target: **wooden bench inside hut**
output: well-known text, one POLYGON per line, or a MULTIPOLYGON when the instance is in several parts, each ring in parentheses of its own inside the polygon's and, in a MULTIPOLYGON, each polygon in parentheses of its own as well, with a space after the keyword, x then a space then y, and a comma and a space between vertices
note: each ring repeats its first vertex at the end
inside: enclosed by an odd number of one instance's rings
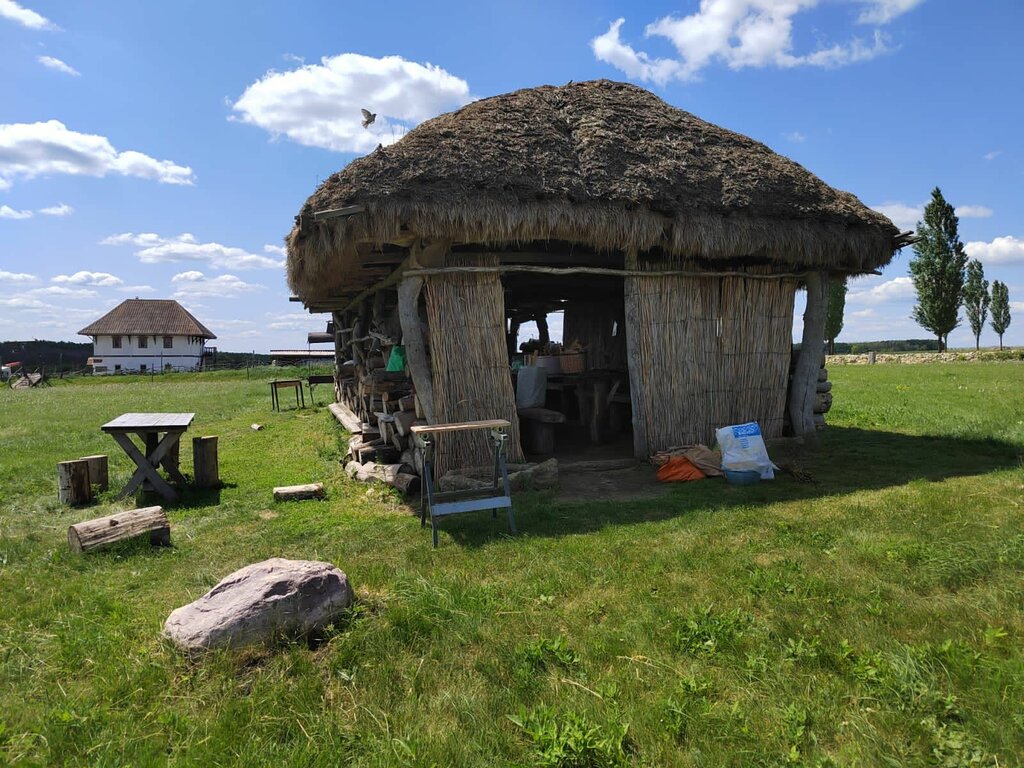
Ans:
MULTIPOLYGON (((672 445, 711 442, 717 427, 757 420, 767 438, 790 434, 814 438, 816 393, 823 359, 825 292, 830 281, 878 270, 909 240, 887 218, 758 142, 701 120, 635 85, 600 80, 528 89, 484 99, 422 123, 391 146, 381 146, 325 180, 303 206, 287 239, 289 285, 309 311, 333 313, 338 397, 348 423, 361 430, 359 455, 374 456, 403 448, 399 424, 412 420, 432 424, 497 419, 510 421, 509 460, 581 447, 627 453, 641 460, 672 445), (528 368, 553 364, 549 321, 561 319, 560 365, 543 382, 543 398, 516 400, 528 368), (793 316, 797 291, 807 292, 800 351, 794 355, 793 316), (535 349, 522 350, 520 330, 536 322, 535 349), (564 354, 582 349, 583 360, 564 354)), ((463 432, 443 436, 437 444, 437 471, 483 464, 490 448, 486 434, 463 432)))

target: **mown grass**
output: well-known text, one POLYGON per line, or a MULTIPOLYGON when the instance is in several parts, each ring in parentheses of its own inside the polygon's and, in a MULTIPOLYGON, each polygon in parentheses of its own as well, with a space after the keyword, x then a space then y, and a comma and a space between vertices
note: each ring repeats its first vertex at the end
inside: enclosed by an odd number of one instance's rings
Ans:
POLYGON ((19 764, 384 765, 1019 765, 1024 751, 1024 530, 1021 525, 1024 437, 1024 368, 1016 364, 982 364, 850 367, 833 370, 836 404, 819 453, 785 458, 815 477, 740 488, 713 481, 672 487, 658 500, 575 504, 547 493, 517 497, 518 538, 485 514, 446 520, 439 550, 391 491, 349 482, 336 462, 344 436, 324 408, 270 413, 265 379, 232 374, 91 382, 0 395, 0 759, 19 764), (110 499, 85 510, 66 510, 56 504, 54 462, 101 451, 110 454, 114 484, 125 482, 131 466, 97 426, 128 410, 189 410, 198 413, 190 435, 219 434, 222 491, 189 495, 171 509, 174 548, 154 550, 137 543, 79 557, 67 552, 67 525, 120 507, 110 499), (159 639, 165 615, 246 563, 273 556, 332 560, 349 574, 360 597, 357 610, 316 642, 184 659, 159 639), (271 485, 323 480, 331 494, 326 502, 274 503, 271 485))

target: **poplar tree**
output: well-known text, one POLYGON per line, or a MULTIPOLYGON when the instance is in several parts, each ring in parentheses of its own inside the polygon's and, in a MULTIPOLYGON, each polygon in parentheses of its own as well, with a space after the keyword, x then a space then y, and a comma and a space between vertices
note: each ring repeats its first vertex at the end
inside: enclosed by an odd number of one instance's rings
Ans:
POLYGON ((1005 284, 997 280, 992 282, 991 297, 991 326, 999 337, 999 349, 1003 350, 1003 335, 1011 323, 1008 288, 1005 284))
POLYGON ((925 207, 923 221, 918 223, 916 233, 919 239, 913 246, 915 257, 908 264, 917 295, 917 303, 913 309, 912 318, 921 326, 936 335, 940 352, 945 351, 948 334, 959 325, 959 309, 962 303, 967 256, 958 235, 958 219, 953 208, 943 197, 940 188, 933 189, 931 201, 925 207))
POLYGON ((979 260, 974 259, 967 264, 966 273, 966 280, 963 292, 963 303, 971 329, 976 341, 976 350, 980 349, 980 335, 984 327, 990 304, 989 283, 984 277, 983 267, 979 260))
POLYGON ((841 332, 843 326, 845 303, 847 291, 847 282, 845 277, 834 277, 830 282, 828 290, 825 324, 825 335, 829 345, 828 354, 835 354, 835 340, 841 332))

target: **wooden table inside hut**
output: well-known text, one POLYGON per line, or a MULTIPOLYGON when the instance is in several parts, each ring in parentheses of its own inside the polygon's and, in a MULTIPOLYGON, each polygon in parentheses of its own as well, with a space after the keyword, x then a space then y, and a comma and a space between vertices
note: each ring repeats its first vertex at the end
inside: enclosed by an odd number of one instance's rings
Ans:
POLYGON ((177 499, 177 492, 157 471, 162 466, 172 480, 182 484, 186 482, 178 467, 178 446, 181 437, 193 421, 195 413, 126 413, 101 426, 101 430, 109 434, 136 465, 136 470, 118 497, 123 498, 131 494, 140 486, 145 490, 153 490, 169 501, 177 499), (133 433, 143 441, 144 453, 135 444, 131 438, 133 433))

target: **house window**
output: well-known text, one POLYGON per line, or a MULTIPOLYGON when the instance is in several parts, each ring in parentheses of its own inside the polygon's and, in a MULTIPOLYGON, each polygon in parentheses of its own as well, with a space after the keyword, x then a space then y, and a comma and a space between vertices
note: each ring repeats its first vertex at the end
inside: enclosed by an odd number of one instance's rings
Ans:
POLYGON ((173 370, 173 368, 172 363, 165 363, 164 368, 164 370, 169 372, 173 370))
POLYGON ((145 364, 140 364, 139 371, 145 373, 147 370, 147 365, 145 364))
POLYGON ((148 347, 148 336, 138 336, 138 346, 140 349, 144 349, 148 347))
POLYGON ((122 337, 119 335, 112 335, 112 348, 118 349, 122 348, 122 337))
POLYGON ((167 349, 171 349, 173 346, 173 336, 163 336, 163 348, 167 349))
POLYGON ((119 364, 115 364, 114 369, 115 372, 119 372, 122 370, 122 366, 119 364))

